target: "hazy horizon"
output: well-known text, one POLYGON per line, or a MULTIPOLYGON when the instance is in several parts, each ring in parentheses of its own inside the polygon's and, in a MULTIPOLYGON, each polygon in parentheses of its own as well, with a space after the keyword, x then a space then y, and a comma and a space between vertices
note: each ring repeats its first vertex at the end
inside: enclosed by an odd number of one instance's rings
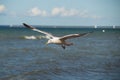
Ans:
MULTIPOLYGON (((84 25, 77 26, 69 25, 71 26, 58 25, 30 25, 32 26, 40 28, 96 28, 94 29, 99 28, 111 28, 115 29, 115 28, 119 29, 120 27, 120 26, 101 26, 97 25, 99 26, 95 25, 86 26, 84 25)), ((24 26, 22 25, 0 25, 0 27, 11 27, 9 28, 18 27, 23 27, 24 29, 24 26)))

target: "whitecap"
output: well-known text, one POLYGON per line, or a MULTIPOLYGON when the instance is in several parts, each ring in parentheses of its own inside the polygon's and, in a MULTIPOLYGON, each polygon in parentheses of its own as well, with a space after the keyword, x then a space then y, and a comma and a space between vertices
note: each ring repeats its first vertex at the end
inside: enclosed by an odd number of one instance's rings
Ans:
POLYGON ((33 36, 24 36, 25 39, 37 39, 37 37, 33 36))

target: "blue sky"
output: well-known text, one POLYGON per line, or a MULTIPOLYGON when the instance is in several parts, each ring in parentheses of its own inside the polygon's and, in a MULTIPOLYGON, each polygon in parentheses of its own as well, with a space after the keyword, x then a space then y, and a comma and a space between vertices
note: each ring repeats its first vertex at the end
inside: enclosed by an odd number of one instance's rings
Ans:
POLYGON ((62 25, 73 26, 90 25, 120 25, 120 0, 0 0, 0 25, 4 25, 5 24, 10 25, 8 24, 20 25, 24 22, 29 23, 27 24, 42 25, 62 25))

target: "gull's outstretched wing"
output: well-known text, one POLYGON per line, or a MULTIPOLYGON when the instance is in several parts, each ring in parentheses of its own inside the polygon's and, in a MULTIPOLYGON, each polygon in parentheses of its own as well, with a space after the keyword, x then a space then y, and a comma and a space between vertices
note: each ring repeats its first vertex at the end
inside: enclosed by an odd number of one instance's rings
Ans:
POLYGON ((39 32, 44 34, 48 37, 46 38, 50 38, 55 37, 53 35, 44 31, 42 31, 31 26, 25 23, 23 23, 24 26, 31 29, 31 30, 39 32))
POLYGON ((90 33, 93 33, 91 32, 87 32, 89 33, 84 33, 80 34, 72 34, 66 35, 62 37, 60 37, 60 40, 64 40, 74 38, 84 36, 89 34, 90 33))

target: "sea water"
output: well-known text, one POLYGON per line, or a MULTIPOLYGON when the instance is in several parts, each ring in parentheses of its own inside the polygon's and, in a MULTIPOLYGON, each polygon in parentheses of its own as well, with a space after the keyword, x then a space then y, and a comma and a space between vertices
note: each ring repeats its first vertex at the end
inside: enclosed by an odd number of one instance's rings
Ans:
POLYGON ((68 34, 89 32, 93 31, 94 32, 86 36, 68 40, 69 42, 73 42, 75 44, 72 46, 66 47, 65 51, 61 46, 59 46, 54 44, 46 45, 44 44, 48 41, 47 40, 43 34, 35 32, 26 28, 18 27, 14 27, 10 28, 7 26, 5 27, 1 26, 0 29, 0 80, 120 80, 120 29, 110 29, 104 28, 105 32, 102 32, 103 29, 99 29, 95 28, 96 29, 88 28, 38 28, 40 29, 47 32, 51 33, 56 36, 63 36, 68 34))

